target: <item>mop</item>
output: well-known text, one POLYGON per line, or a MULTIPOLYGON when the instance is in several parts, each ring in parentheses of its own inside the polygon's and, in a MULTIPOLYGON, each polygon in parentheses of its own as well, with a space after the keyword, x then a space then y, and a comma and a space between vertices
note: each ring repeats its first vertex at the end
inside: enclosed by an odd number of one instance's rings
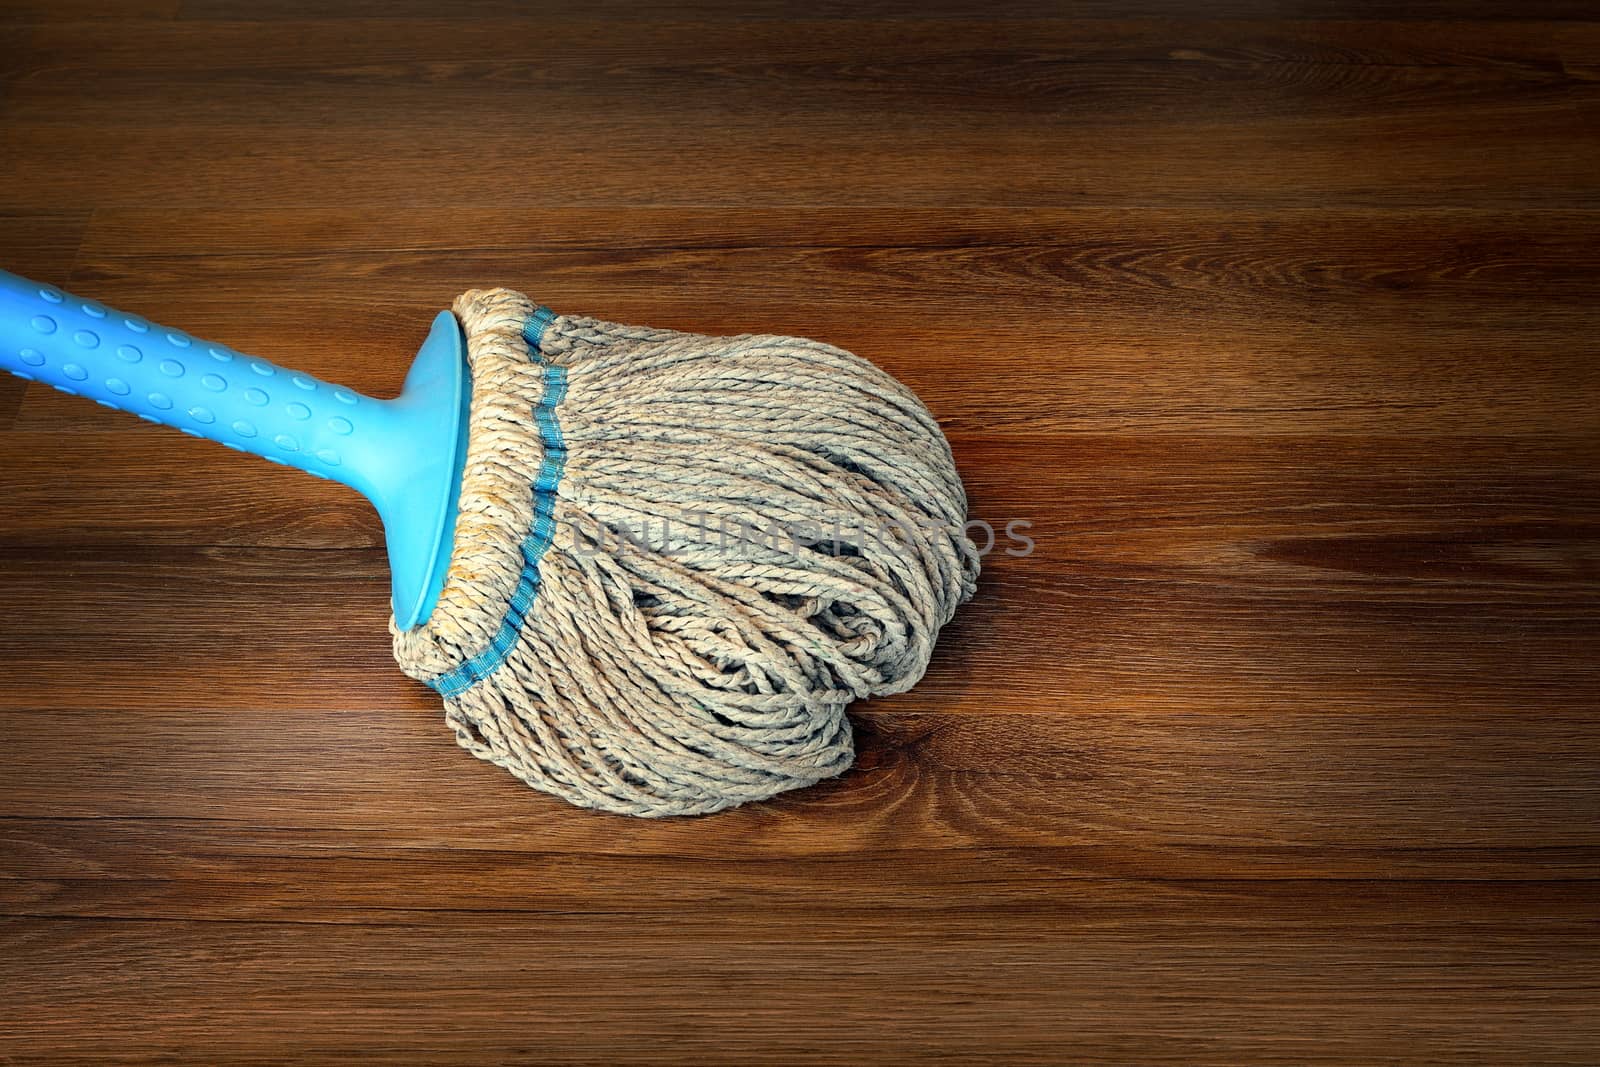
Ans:
POLYGON ((530 785, 579 806, 645 818, 709 813, 837 776, 853 763, 850 701, 907 690, 923 676, 940 629, 974 592, 980 555, 965 533, 966 498, 947 443, 935 420, 911 391, 866 360, 815 340, 763 335, 712 337, 557 314, 510 289, 470 290, 437 315, 396 399, 379 400, 0 271, 0 365, 12 373, 352 487, 372 501, 383 523, 392 582, 391 638, 400 669, 438 692, 458 744, 530 785))

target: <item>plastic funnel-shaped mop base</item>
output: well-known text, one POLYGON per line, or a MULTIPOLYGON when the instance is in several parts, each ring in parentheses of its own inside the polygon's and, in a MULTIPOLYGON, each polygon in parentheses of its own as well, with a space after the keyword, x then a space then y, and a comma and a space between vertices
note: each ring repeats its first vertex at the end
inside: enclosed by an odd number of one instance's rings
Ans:
POLYGON ((383 406, 387 424, 382 429, 383 451, 369 458, 370 493, 384 524, 392 581, 392 603, 396 626, 405 631, 426 620, 437 602, 449 567, 459 492, 467 442, 467 419, 471 390, 462 331, 455 317, 445 310, 437 316, 406 377, 401 396, 383 406))

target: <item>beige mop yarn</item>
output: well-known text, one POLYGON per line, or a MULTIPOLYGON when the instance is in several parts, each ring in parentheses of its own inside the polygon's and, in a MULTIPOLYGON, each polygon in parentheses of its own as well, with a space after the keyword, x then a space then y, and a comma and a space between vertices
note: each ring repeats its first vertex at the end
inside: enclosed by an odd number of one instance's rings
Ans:
POLYGON ((400 667, 439 690, 459 744, 528 783, 580 806, 644 817, 709 813, 838 775, 854 760, 848 702, 907 690, 923 676, 939 630, 974 590, 980 557, 965 533, 966 498, 946 441, 930 413, 908 389, 865 360, 817 341, 775 336, 708 337, 554 314, 511 290, 466 292, 453 307, 466 332, 473 385, 468 446, 452 560, 441 598, 426 623, 408 632, 391 625, 400 667))

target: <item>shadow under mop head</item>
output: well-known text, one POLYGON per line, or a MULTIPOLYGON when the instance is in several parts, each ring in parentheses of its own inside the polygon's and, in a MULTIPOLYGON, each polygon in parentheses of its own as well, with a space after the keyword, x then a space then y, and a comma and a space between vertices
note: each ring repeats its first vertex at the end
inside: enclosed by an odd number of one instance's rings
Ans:
POLYGON ((466 292, 453 307, 466 333, 473 392, 453 551, 440 600, 423 626, 391 632, 401 669, 438 690, 460 745, 530 784, 581 806, 648 817, 712 812, 836 776, 853 762, 849 701, 907 690, 923 675, 939 630, 974 590, 980 557, 964 531, 966 500, 946 439, 911 391, 865 360, 815 341, 773 336, 708 337, 553 314, 512 290, 466 292))

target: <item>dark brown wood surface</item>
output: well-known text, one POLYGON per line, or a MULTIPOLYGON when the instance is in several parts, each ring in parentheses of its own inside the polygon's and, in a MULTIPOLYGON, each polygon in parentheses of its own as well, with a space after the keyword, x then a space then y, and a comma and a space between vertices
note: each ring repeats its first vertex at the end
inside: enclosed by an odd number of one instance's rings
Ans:
POLYGON ((859 706, 859 766, 816 789, 709 818, 649 824, 570 809, 458 750, 431 695, 389 659, 382 532, 366 504, 347 491, 7 378, 0 395, 0 1062, 1092 1063, 1595 1063, 1600 1052, 1600 19, 1592 3, 1001 2, 577 4, 348 0, 9 0, 0 11, 0 265, 371 392, 392 392, 432 313, 465 287, 508 284, 560 309, 691 330, 805 333, 868 355, 918 390, 948 429, 978 519, 1031 521, 1032 556, 995 554, 915 692, 859 706))

